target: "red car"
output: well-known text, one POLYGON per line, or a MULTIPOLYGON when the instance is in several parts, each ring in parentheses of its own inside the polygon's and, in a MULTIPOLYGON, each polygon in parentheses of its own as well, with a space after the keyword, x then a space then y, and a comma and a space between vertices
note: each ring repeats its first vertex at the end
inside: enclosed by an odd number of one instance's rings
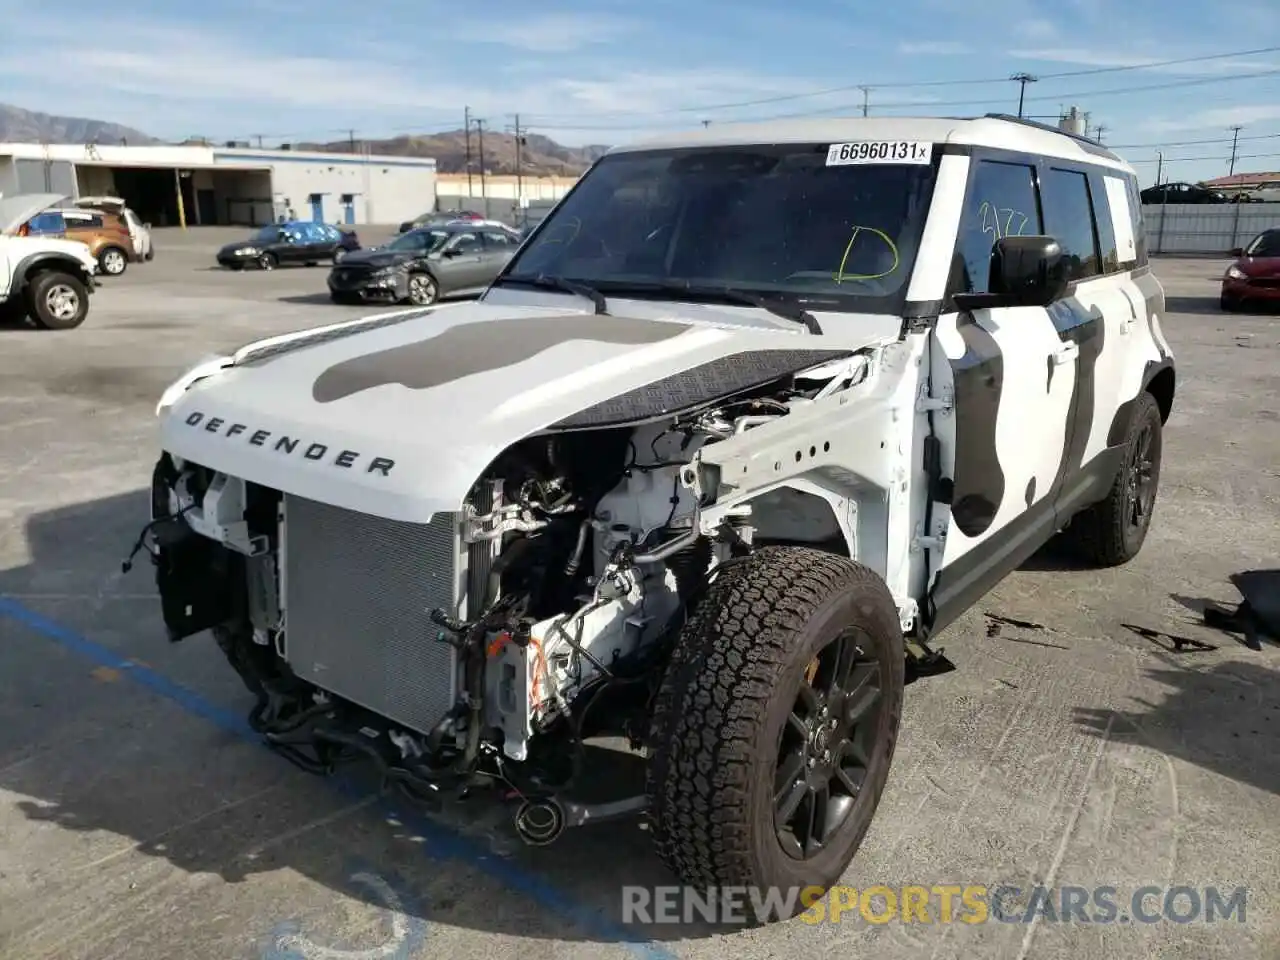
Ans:
POLYGON ((1236 258, 1223 277, 1219 305, 1225 311, 1235 311, 1251 305, 1266 303, 1280 304, 1280 227, 1261 232, 1247 247, 1232 249, 1231 254, 1236 258))

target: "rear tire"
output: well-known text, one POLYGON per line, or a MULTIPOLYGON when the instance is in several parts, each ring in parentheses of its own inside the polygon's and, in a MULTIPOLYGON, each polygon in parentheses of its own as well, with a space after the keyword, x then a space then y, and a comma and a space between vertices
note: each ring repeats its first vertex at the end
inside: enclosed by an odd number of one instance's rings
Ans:
POLYGON ((1160 410, 1153 396, 1144 391, 1135 404, 1125 444, 1123 464, 1106 498, 1074 517, 1065 532, 1076 553, 1092 565, 1105 568, 1125 564, 1138 555, 1145 541, 1157 497, 1162 454, 1162 424, 1160 410))
POLYGON ((28 313, 38 327, 49 330, 64 330, 76 328, 84 322, 88 313, 88 290, 81 280, 70 274, 54 270, 38 273, 30 280, 26 292, 28 313))
POLYGON ((122 274, 127 270, 128 257, 125 251, 118 247, 108 247, 101 251, 98 257, 99 267, 106 276, 117 276, 122 274))
POLYGON ((258 257, 257 262, 259 268, 268 271, 275 269, 279 262, 277 256, 269 252, 264 252, 258 257))
MULTIPOLYGON (((651 733, 652 753, 647 780, 649 826, 659 856, 683 883, 700 888, 738 886, 787 891, 817 887, 826 892, 842 875, 863 841, 888 777, 902 710, 906 656, 897 607, 884 582, 872 570, 843 557, 810 548, 765 547, 723 569, 714 579, 681 634, 656 701, 651 733), (815 847, 801 835, 822 819, 826 832, 815 847), (824 694, 826 682, 835 681, 850 697, 824 694)), ((794 899, 789 917, 813 904, 794 899)))

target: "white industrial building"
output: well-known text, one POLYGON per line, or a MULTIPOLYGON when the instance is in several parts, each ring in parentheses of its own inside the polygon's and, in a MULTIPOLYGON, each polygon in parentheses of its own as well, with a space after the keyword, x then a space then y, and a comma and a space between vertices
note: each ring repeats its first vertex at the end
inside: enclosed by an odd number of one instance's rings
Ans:
POLYGON ((156 226, 186 226, 236 224, 259 225, 286 217, 335 223, 399 223, 436 208, 436 165, 434 159, 198 145, 165 146, 0 144, 0 194, 29 193, 63 193, 69 196, 111 195, 124 198, 140 217, 156 226))

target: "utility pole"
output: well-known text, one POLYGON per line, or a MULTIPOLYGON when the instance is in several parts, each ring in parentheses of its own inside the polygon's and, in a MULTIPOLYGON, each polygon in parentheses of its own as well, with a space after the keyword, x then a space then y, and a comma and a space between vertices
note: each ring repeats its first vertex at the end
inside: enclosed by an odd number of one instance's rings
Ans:
POLYGON ((1229 168, 1229 175, 1233 175, 1237 157, 1238 135, 1243 126, 1236 125, 1230 128, 1233 133, 1231 156, 1229 168))
POLYGON ((1161 182, 1163 163, 1163 152, 1159 150, 1157 152, 1157 171, 1155 180, 1155 184, 1159 185, 1161 182))
POLYGON ((514 135, 516 182, 516 205, 518 211, 524 209, 522 204, 523 198, 522 173, 523 161, 524 134, 521 127, 519 113, 514 115, 514 135))
POLYGON ((1025 89, 1027 84, 1037 82, 1038 78, 1025 72, 1012 75, 1009 79, 1020 84, 1017 116, 1021 119, 1024 115, 1024 111, 1025 89))
POLYGON ((1095 135, 1094 139, 1101 144, 1102 140, 1104 131, 1107 128, 1103 125, 1099 124, 1095 129, 1095 135))
POLYGON ((484 151, 484 141, 483 134, 486 121, 483 119, 475 119, 474 122, 476 124, 478 136, 478 152, 479 170, 481 189, 481 198, 487 198, 486 181, 486 175, 484 151))
POLYGON ((257 146, 260 150, 263 146, 263 135, 257 133, 255 136, 257 142, 257 146))
POLYGON ((711 120, 707 119, 700 121, 705 128, 709 128, 710 124, 711 124, 711 120))
POLYGON ((471 142, 470 138, 471 126, 471 122, 469 106, 465 106, 464 111, 465 162, 468 187, 468 196, 470 196, 472 190, 471 161, 471 142))
POLYGON ((869 95, 871 88, 867 86, 861 86, 857 88, 863 92, 862 116, 865 118, 869 116, 869 95))
POLYGON ((356 152, 355 129, 349 129, 349 147, 351 154, 356 152))

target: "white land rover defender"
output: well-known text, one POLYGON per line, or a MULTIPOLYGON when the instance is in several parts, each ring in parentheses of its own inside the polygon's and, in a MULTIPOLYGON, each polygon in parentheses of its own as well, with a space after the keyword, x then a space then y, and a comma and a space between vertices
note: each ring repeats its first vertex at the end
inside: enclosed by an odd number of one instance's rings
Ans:
POLYGON ((20 194, 0 197, 0 322, 27 317, 42 329, 63 330, 80 326, 88 316, 89 298, 96 285, 97 263, 85 243, 57 238, 25 235, 23 228, 32 217, 64 198, 59 194, 20 194))
POLYGON ((160 399, 163 454, 155 468, 150 539, 165 621, 174 641, 208 629, 258 700, 250 720, 272 746, 307 769, 326 772, 350 758, 372 761, 387 781, 417 798, 452 796, 481 781, 519 793, 516 829, 529 843, 549 843, 564 827, 643 810, 660 856, 687 884, 826 888, 841 876, 863 838, 889 774, 907 678, 950 666, 932 645, 937 633, 1059 531, 1098 565, 1123 564, 1140 550, 1151 521, 1175 368, 1160 327, 1164 292, 1149 270, 1132 168, 1096 142, 1007 117, 806 121, 755 127, 720 126, 609 151, 540 224, 479 303, 400 311, 257 342, 194 367, 160 399), (648 756, 647 794, 593 807, 574 800, 588 737, 621 736, 648 756))

